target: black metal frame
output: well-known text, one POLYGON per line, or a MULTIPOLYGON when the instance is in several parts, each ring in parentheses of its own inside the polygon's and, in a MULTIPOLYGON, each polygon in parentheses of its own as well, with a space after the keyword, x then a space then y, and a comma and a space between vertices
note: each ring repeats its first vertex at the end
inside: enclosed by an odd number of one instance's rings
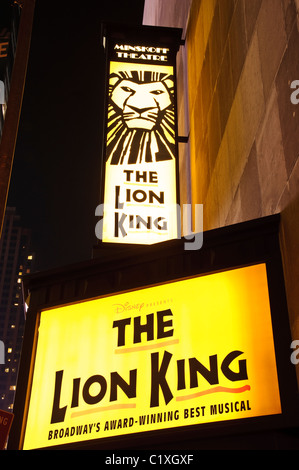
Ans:
MULTIPOLYGON (((116 61, 132 63, 132 60, 126 59, 116 59, 113 55, 113 46, 116 40, 138 45, 149 45, 170 48, 170 62, 166 64, 173 66, 174 70, 175 93, 174 93, 175 127, 176 166, 176 184, 177 204, 180 204, 179 173, 178 136, 177 105, 176 55, 181 44, 182 29, 178 28, 157 27, 149 26, 127 26, 111 23, 102 24, 101 32, 102 42, 105 40, 105 91, 104 106, 105 112, 102 131, 101 174, 100 180, 101 184, 100 193, 100 200, 99 204, 103 204, 104 200, 105 182, 106 146, 107 128, 108 99, 109 79, 109 65, 111 60, 116 61)), ((133 62, 137 64, 143 63, 147 64, 153 61, 139 61, 137 60, 133 62)), ((103 244, 102 240, 98 240, 97 245, 98 247, 103 244)))
POLYGON ((202 439, 207 438, 216 439, 222 435, 256 433, 277 429, 297 429, 299 422, 298 399, 298 389, 294 366, 291 362, 291 339, 279 241, 280 216, 276 215, 203 233, 205 234, 203 246, 199 251, 184 251, 184 239, 167 242, 149 247, 135 247, 125 249, 103 248, 101 258, 51 271, 29 275, 24 281, 25 296, 30 292, 31 300, 27 316, 24 341, 14 410, 15 416, 8 445, 9 449, 22 448, 22 436, 25 424, 33 369, 39 314, 42 309, 149 286, 203 274, 262 263, 266 264, 277 367, 283 414, 187 426, 180 428, 145 432, 66 445, 57 445, 46 449, 151 449, 155 448, 168 449, 186 448, 197 449, 202 439))

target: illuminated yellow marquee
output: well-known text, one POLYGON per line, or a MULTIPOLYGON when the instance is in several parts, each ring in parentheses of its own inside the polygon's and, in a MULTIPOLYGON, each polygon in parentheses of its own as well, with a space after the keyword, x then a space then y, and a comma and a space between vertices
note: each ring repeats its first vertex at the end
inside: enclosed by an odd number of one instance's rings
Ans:
POLYGON ((46 310, 41 312, 37 348, 27 421, 25 426, 24 449, 40 448, 142 432, 282 413, 278 385, 265 264, 262 264, 178 281, 46 310))
POLYGON ((174 67, 169 65, 143 64, 112 61, 110 65, 109 78, 109 96, 107 125, 103 232, 103 242, 150 244, 178 238, 176 205, 177 201, 176 184, 176 159, 174 89, 174 67))

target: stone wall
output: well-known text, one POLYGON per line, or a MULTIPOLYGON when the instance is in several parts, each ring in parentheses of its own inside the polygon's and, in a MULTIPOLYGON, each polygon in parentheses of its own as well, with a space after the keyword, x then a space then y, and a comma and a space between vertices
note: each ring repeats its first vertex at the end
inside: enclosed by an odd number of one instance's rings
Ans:
MULTIPOLYGON (((183 29, 182 38, 184 39, 186 36, 189 14, 192 0, 145 0, 144 17, 143 23, 147 25, 152 25, 168 27, 175 27, 183 29)), ((185 137, 189 136, 189 122, 188 69, 188 64, 187 47, 182 46, 178 52, 177 61, 177 82, 178 128, 180 137, 185 137)), ((179 157, 180 179, 180 200, 181 204, 191 203, 190 161, 190 151, 189 153, 190 142, 186 143, 179 143, 179 157)))
POLYGON ((293 339, 299 339, 299 237, 299 106, 291 102, 291 83, 299 78, 299 22, 297 16, 298 0, 210 0, 176 1, 146 0, 146 4, 152 4, 151 14, 145 7, 145 23, 158 25, 183 27, 186 34, 186 45, 180 55, 178 73, 183 87, 188 88, 188 103, 180 108, 189 115, 188 124, 180 116, 180 129, 189 135, 190 152, 180 153, 181 166, 184 170, 181 175, 182 192, 187 195, 189 186, 192 203, 204 203, 204 231, 276 213, 282 214, 281 239, 290 321, 293 339), (190 155, 190 180, 186 179, 187 156, 190 155), (188 71, 188 81, 183 81, 181 68, 186 66, 188 71))

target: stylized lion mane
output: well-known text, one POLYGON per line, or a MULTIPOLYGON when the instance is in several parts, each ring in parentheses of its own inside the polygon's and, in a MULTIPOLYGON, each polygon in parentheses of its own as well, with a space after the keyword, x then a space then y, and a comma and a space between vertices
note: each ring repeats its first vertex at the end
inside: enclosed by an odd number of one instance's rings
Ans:
MULTIPOLYGON (((107 127, 107 147, 106 154, 107 160, 111 165, 128 164, 159 162, 168 160, 175 159, 175 126, 174 103, 174 80, 173 76, 166 73, 134 70, 132 71, 121 71, 117 73, 112 73, 109 78, 108 126, 107 127), (147 92, 144 86, 142 93, 152 93, 151 97, 157 104, 157 108, 152 113, 151 108, 144 108, 147 112, 149 122, 152 121, 151 129, 134 128, 133 118, 128 128, 128 117, 131 113, 125 113, 112 99, 113 94, 122 81, 127 85, 131 83, 135 90, 138 90, 138 85, 151 84, 156 84, 162 86, 168 101, 167 107, 163 110, 159 105, 159 98, 157 95, 163 91, 156 91, 147 92)), ((121 93, 127 92, 129 97, 135 92, 128 87, 123 86, 121 93)), ((139 113, 138 108, 133 108, 135 113, 139 113)))

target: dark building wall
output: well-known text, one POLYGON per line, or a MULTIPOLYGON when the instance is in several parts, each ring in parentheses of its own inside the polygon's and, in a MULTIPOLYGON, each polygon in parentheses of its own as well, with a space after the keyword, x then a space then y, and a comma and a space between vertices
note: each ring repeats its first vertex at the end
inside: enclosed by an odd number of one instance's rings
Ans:
MULTIPOLYGON (((10 12, 11 20, 9 25, 4 25, 7 31, 3 33, 9 37, 9 44, 7 57, 4 57, 4 63, 0 64, 1 69, 0 78, 2 87, 5 86, 5 98, 4 108, 1 112, 0 123, 0 166, 1 170, 0 175, 0 236, 4 217, 12 168, 20 115, 23 97, 30 45, 32 24, 34 12, 35 0, 9 2, 1 2, 14 9, 10 12), (3 112, 5 109, 5 117, 3 112)), ((4 26, 0 25, 1 33, 4 26)), ((0 6, 0 15, 2 10, 0 6)))
POLYGON ((296 286, 299 275, 299 224, 298 220, 299 202, 299 131, 299 105, 291 103, 291 83, 299 78, 299 64, 298 60, 299 40, 297 9, 299 5, 295 0, 211 0, 175 1, 167 2, 167 7, 159 0, 145 2, 144 24, 183 27, 186 34, 186 44, 181 55, 186 57, 188 83, 184 81, 184 87, 188 86, 189 145, 191 150, 180 155, 182 170, 190 165, 190 181, 186 177, 186 171, 181 171, 180 177, 183 193, 187 194, 189 185, 192 203, 204 203, 204 231, 276 213, 282 213, 281 238, 290 321, 293 339, 299 339, 299 294, 296 286))

